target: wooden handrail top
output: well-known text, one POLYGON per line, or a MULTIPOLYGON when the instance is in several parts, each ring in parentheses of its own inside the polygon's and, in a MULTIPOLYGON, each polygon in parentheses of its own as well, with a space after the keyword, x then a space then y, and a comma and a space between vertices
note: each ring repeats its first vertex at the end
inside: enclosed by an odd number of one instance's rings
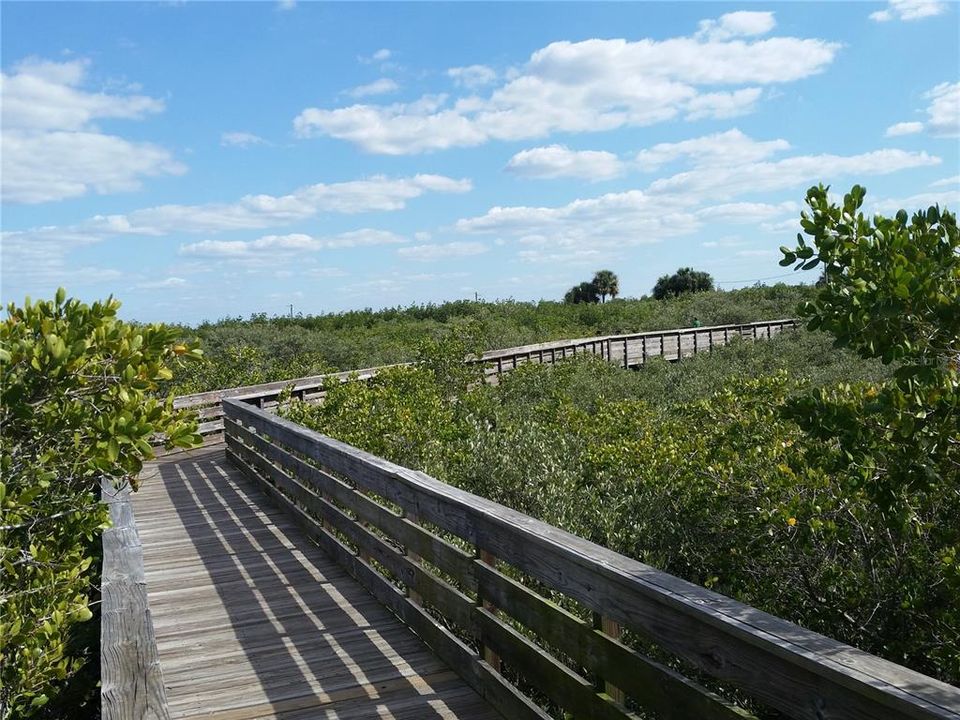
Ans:
POLYGON ((444 529, 592 610, 648 637, 660 646, 722 681, 734 683, 765 704, 796 718, 934 718, 960 720, 960 689, 882 659, 646 565, 512 509, 447 484, 418 471, 410 470, 247 404, 228 398, 224 403, 228 444, 237 449, 250 428, 258 442, 271 447, 287 463, 284 472, 303 465, 302 456, 356 484, 358 490, 372 492, 401 507, 405 513, 444 529))
POLYGON ((684 335, 748 328, 774 326, 796 326, 797 320, 790 318, 744 323, 647 331, 634 333, 586 337, 553 341, 488 351, 479 358, 471 358, 470 362, 482 362, 534 352, 578 346, 592 343, 629 341, 647 338, 674 337, 679 334, 684 335))

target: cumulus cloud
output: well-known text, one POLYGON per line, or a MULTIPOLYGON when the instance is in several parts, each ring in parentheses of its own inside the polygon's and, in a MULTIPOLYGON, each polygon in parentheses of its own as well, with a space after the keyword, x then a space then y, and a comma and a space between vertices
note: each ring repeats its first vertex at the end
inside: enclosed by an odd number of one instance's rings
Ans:
POLYGON ((950 138, 960 137, 960 82, 955 83, 945 82, 936 86, 924 94, 924 98, 929 99, 930 103, 926 109, 927 119, 926 123, 915 121, 898 123, 889 127, 886 132, 886 136, 893 136, 917 133, 925 129, 934 136, 950 138))
POLYGON ((954 176, 941 179, 930 183, 930 187, 943 187, 960 188, 960 175, 954 175, 954 176))
POLYGON ((348 91, 347 94, 353 97, 358 98, 393 93, 399 89, 399 85, 394 80, 387 78, 381 78, 373 82, 355 87, 348 91))
POLYGON ((697 218, 710 222, 715 222, 735 224, 754 224, 790 212, 799 213, 800 207, 798 203, 791 201, 773 204, 752 202, 745 202, 729 203, 705 207, 696 213, 697 218))
POLYGON ((485 253, 490 249, 484 243, 465 241, 456 241, 442 244, 427 244, 401 248, 396 253, 402 257, 420 261, 434 261, 451 258, 473 256, 485 253))
POLYGON ((928 116, 927 127, 932 135, 951 138, 960 136, 960 82, 952 83, 945 82, 936 86, 925 95, 931 102, 927 109, 928 116))
MULTIPOLYGON (((533 53, 527 63, 484 97, 474 94, 454 99, 446 95, 427 95, 414 102, 383 105, 359 104, 331 109, 306 107, 294 120, 294 131, 300 137, 329 136, 349 141, 370 152, 398 155, 479 145, 491 140, 517 140, 542 137, 554 132, 589 132, 648 125, 683 116, 692 119, 735 116, 750 111, 762 95, 762 86, 788 83, 823 71, 833 60, 840 46, 826 40, 785 37, 755 38, 773 27, 772 14, 731 12, 694 36, 658 40, 592 39, 579 42, 557 41, 533 53)), ((481 71, 454 68, 454 78, 490 77, 481 71)))
POLYGON ((924 126, 923 122, 900 122, 888 127, 885 133, 885 137, 893 137, 918 133, 923 131, 924 126))
POLYGON ((564 248, 598 247, 611 244, 634 245, 659 241, 665 238, 691 233, 699 227, 699 222, 690 210, 690 200, 682 198, 656 198, 638 189, 624 192, 605 194, 594 198, 580 199, 558 207, 493 207, 482 215, 457 221, 455 229, 463 233, 481 233, 513 238, 521 244, 533 247, 564 248))
POLYGON ((138 289, 157 289, 179 287, 186 285, 187 281, 183 278, 172 276, 161 280, 153 281, 149 281, 137 284, 134 288, 138 289))
POLYGON ((266 140, 255 134, 247 132, 238 131, 236 132, 224 132, 221 136, 221 146, 233 146, 245 148, 255 145, 260 145, 267 144, 266 140))
POLYGON ((505 169, 516 175, 529 178, 552 179, 569 177, 594 181, 605 180, 617 177, 623 173, 623 165, 615 154, 603 151, 576 151, 562 145, 553 145, 520 151, 511 158, 505 169))
POLYGON ((766 159, 775 154, 789 149, 790 145, 784 138, 767 141, 756 141, 737 129, 727 131, 690 139, 674 143, 661 143, 639 152, 634 160, 642 170, 653 171, 668 163, 681 159, 687 160, 697 167, 738 164, 766 159))
POLYGON ((361 63, 366 64, 370 64, 380 62, 384 62, 388 60, 392 57, 392 51, 387 48, 381 48, 372 53, 370 56, 361 56, 358 58, 361 63))
MULTIPOLYGON (((419 175, 405 178, 374 177, 364 180, 305 186, 283 196, 249 195, 231 203, 212 203, 196 205, 168 205, 145 208, 122 215, 98 215, 71 226, 50 226, 4 232, 0 237, 4 268, 18 268, 18 281, 27 278, 36 285, 56 283, 69 276, 73 285, 73 267, 67 268, 66 258, 76 249, 118 237, 160 237, 178 233, 207 234, 282 226, 311 218, 322 212, 353 214, 362 212, 400 210, 411 200, 429 192, 460 193, 471 189, 470 180, 458 180, 436 175, 419 175)), ((256 257, 258 253, 307 251, 399 242, 403 239, 385 231, 365 229, 322 238, 300 235, 274 235, 252 241, 238 241, 210 239, 184 246, 181 251, 185 256, 256 257)))
POLYGON ((904 21, 913 21, 942 14, 947 11, 947 3, 940 0, 889 0, 886 8, 869 14, 869 18, 878 22, 886 22, 896 19, 904 21))
POLYGON ((323 250, 402 243, 406 242, 406 238, 387 231, 372 229, 361 229, 327 237, 317 237, 300 233, 281 235, 268 235, 250 241, 206 240, 181 246, 179 254, 190 256, 229 258, 247 258, 259 255, 304 254, 314 253, 323 250))
POLYGON ((705 37, 714 40, 725 40, 738 37, 746 37, 765 34, 771 31, 775 27, 776 23, 772 12, 744 11, 738 11, 722 15, 719 19, 701 21, 696 37, 705 37))
POLYGON ((831 185, 835 179, 849 177, 857 178, 870 175, 882 175, 906 169, 937 165, 942 160, 925 152, 908 152, 896 149, 886 149, 850 156, 826 154, 793 157, 773 162, 759 162, 730 166, 701 167, 654 181, 649 188, 650 193, 672 195, 688 193, 701 198, 725 198, 752 191, 771 191, 800 186, 806 183, 822 181, 831 185))
POLYGON ((165 235, 175 232, 202 233, 281 226, 311 218, 322 212, 354 214, 372 211, 393 211, 403 209, 407 202, 428 192, 461 193, 469 191, 473 186, 469 180, 457 180, 443 176, 423 174, 404 178, 375 176, 368 179, 328 184, 322 183, 301 187, 286 195, 278 196, 263 194, 245 196, 232 203, 212 203, 196 205, 165 205, 137 210, 125 215, 96 216, 84 224, 89 231, 116 235, 125 234, 165 235))
POLYGON ((187 167, 175 160, 167 150, 149 142, 134 142, 100 132, 93 124, 98 119, 139 120, 165 109, 162 101, 139 94, 112 94, 84 89, 90 63, 81 59, 59 62, 30 57, 14 66, 10 74, 0 73, 0 95, 2 99, 2 190, 5 201, 19 203, 40 203, 81 196, 91 191, 101 194, 137 190, 145 177, 183 174, 187 167))
POLYGON ((469 66, 451 68, 447 70, 447 75, 454 80, 455 85, 472 89, 488 85, 496 81, 497 77, 496 71, 484 65, 477 64, 469 66))
POLYGON ((661 241, 690 234, 708 226, 723 224, 756 224, 778 232, 788 225, 796 227, 795 215, 800 208, 797 202, 768 203, 751 201, 717 202, 738 196, 801 187, 820 181, 830 182, 850 176, 857 179, 911 168, 936 165, 941 160, 928 154, 886 149, 851 156, 826 155, 802 155, 772 161, 765 158, 788 147, 784 140, 756 141, 736 130, 674 143, 661 144, 641 153, 641 162, 652 168, 679 158, 694 167, 651 182, 646 188, 579 199, 557 207, 497 206, 480 215, 458 220, 453 229, 464 234, 485 234, 523 246, 520 256, 525 259, 546 258, 584 258, 587 251, 609 253, 625 246, 661 241))

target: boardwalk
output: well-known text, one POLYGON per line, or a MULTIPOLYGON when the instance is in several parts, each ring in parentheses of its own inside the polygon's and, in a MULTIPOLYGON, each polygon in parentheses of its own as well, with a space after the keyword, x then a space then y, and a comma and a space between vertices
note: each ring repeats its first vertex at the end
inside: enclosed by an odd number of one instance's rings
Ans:
POLYGON ((317 718, 347 720, 351 718, 500 718, 407 628, 313 544, 225 460, 222 445, 153 463, 145 468, 143 486, 135 499, 136 520, 143 545, 147 587, 171 717, 240 720, 256 718, 317 718))

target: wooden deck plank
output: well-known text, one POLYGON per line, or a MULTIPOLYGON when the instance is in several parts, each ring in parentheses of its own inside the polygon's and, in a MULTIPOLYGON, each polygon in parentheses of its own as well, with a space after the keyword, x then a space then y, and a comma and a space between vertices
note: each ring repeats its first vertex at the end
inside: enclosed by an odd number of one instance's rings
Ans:
POLYGON ((496 718, 500 717, 411 631, 308 539, 225 459, 221 448, 204 448, 198 451, 163 458, 144 469, 143 486, 134 499, 137 524, 142 543, 148 596, 171 718, 211 718, 222 720, 324 718, 496 718))

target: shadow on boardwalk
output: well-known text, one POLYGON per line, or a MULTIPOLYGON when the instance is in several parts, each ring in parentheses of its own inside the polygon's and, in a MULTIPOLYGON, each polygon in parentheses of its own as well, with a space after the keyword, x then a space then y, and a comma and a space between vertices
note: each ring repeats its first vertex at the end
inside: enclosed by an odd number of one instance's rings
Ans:
POLYGON ((174 456, 154 466, 159 476, 148 478, 137 504, 137 517, 144 549, 149 596, 172 716, 240 720, 247 718, 492 718, 499 717, 413 634, 310 541, 226 460, 221 447, 189 455, 174 456))

